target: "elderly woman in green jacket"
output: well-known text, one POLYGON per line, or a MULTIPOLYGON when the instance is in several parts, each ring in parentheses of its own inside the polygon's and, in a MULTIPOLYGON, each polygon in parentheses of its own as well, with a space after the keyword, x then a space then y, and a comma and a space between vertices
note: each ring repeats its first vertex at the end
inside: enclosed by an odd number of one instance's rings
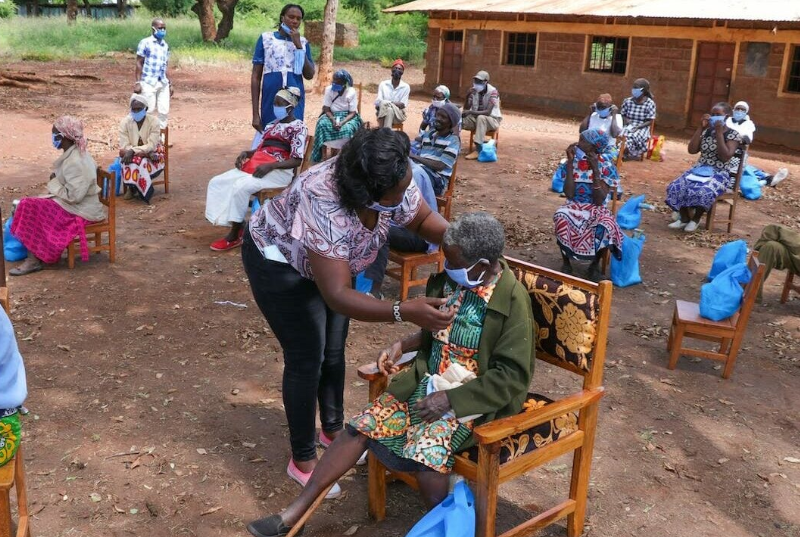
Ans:
POLYGON ((444 236, 445 272, 430 278, 426 294, 430 297, 448 298, 443 308, 453 308, 456 314, 450 326, 438 332, 419 331, 392 345, 380 353, 377 363, 379 370, 387 376, 398 371, 397 362, 404 353, 416 351, 416 358, 408 369, 394 378, 388 389, 349 421, 344 434, 338 435, 326 452, 300 496, 283 512, 252 522, 247 529, 257 537, 285 536, 321 492, 353 466, 367 447, 391 470, 415 473, 425 505, 431 509, 447 496, 449 475, 454 463, 454 454, 473 445, 472 431, 475 426, 520 412, 530 384, 534 364, 533 320, 529 295, 503 260, 504 232, 501 224, 486 212, 464 214, 450 225, 444 236))

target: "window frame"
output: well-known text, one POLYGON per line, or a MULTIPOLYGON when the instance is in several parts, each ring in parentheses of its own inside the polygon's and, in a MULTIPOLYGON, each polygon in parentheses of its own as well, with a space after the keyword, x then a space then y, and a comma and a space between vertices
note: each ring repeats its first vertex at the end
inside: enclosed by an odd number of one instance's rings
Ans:
POLYGON ((795 55, 800 55, 800 42, 796 43, 785 43, 783 51, 783 57, 781 67, 781 71, 779 83, 777 91, 777 97, 781 98, 800 99, 800 92, 788 91, 793 60, 795 55))
MULTIPOLYGON (((625 77, 628 76, 632 38, 623 36, 607 36, 591 34, 587 36, 586 55, 584 67, 584 72, 613 75, 625 77), (596 38, 602 40, 601 46, 606 46, 609 44, 614 44, 611 50, 610 69, 592 68, 593 52, 596 38), (624 62, 615 59, 619 41, 623 39, 626 43, 624 62), (623 72, 618 72, 613 70, 619 65, 623 65, 623 72)), ((598 59, 605 64, 605 58, 598 59)))
POLYGON ((784 84, 781 85, 783 91, 787 94, 800 96, 800 44, 789 44, 785 80, 784 84), (794 89, 789 89, 793 82, 797 85, 794 89), (793 69, 797 69, 797 73, 793 74, 793 69))
MULTIPOLYGON (((510 67, 528 69, 536 69, 538 65, 539 41, 539 32, 509 32, 503 31, 503 45, 501 53, 502 65, 510 67), (532 57, 533 61, 532 65, 513 63, 509 62, 509 49, 511 45, 511 35, 518 35, 533 36, 533 52, 532 57)), ((527 48, 530 44, 527 40, 525 44, 526 50, 521 56, 524 58, 528 58, 527 48)), ((520 54, 514 53, 515 58, 519 58, 520 54)))

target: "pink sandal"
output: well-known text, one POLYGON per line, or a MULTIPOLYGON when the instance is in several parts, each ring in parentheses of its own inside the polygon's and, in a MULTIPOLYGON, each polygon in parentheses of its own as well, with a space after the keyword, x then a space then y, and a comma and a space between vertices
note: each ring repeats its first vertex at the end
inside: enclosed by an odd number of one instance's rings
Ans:
MULTIPOLYGON (((313 472, 304 473, 295 464, 293 459, 291 459, 287 468, 287 475, 296 482, 302 486, 305 487, 311 477, 313 472)), ((342 492, 338 483, 334 483, 334 484, 324 499, 334 499, 339 497, 342 492)))

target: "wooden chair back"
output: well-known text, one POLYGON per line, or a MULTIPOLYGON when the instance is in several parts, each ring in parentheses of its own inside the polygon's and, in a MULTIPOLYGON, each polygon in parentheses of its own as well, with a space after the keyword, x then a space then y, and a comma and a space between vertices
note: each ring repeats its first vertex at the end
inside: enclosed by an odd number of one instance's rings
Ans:
MULTIPOLYGON (((88 248, 91 253, 108 252, 110 264, 115 262, 116 244, 115 194, 114 190, 116 175, 111 172, 107 172, 98 166, 96 179, 99 190, 98 196, 100 201, 107 209, 107 216, 105 220, 87 225, 85 231, 88 243, 88 248), (107 242, 103 243, 103 233, 107 234, 107 242)), ((76 251, 80 245, 80 240, 76 237, 68 246, 67 250, 68 258, 68 268, 74 269, 76 251)))
POLYGON ((14 457, 0 468, 0 535, 11 537, 13 525, 10 501, 11 495, 11 489, 16 489, 17 503, 17 520, 15 537, 31 537, 30 518, 27 501, 27 492, 23 458, 23 446, 20 444, 14 457))
POLYGON ((160 130, 162 143, 164 148, 164 168, 161 176, 152 182, 152 185, 157 185, 164 184, 165 194, 169 192, 169 167, 170 163, 169 154, 169 127, 166 127, 160 130))
POLYGON ((718 196, 711 208, 706 214, 705 228, 710 231, 714 231, 714 226, 718 224, 726 225, 727 233, 731 233, 734 223, 736 207, 739 196, 740 185, 743 173, 746 166, 747 150, 747 146, 742 146, 742 151, 733 186, 731 192, 725 192, 718 196), (719 209, 724 207, 728 207, 728 215, 722 218, 718 213, 719 209))
POLYGON ((3 247, 3 221, 1 208, 0 211, 0 304, 8 314, 10 312, 8 291, 5 261, 3 247))
POLYGON ((624 155, 626 147, 627 138, 625 135, 621 135, 616 138, 616 144, 619 149, 619 152, 615 163, 618 173, 619 173, 622 168, 624 161, 624 155))
POLYGON ((309 134, 306 139, 306 143, 303 157, 299 166, 293 169, 293 178, 289 185, 283 187, 269 188, 263 189, 256 193, 256 197, 262 205, 266 199, 271 199, 279 195, 291 185, 294 179, 309 168, 311 164, 311 155, 313 148, 314 134, 309 134))

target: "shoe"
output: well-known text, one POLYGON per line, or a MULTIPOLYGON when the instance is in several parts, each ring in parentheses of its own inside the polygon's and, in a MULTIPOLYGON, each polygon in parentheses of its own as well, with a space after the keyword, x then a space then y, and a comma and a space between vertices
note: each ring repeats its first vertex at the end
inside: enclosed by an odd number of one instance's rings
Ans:
POLYGON ((677 211, 673 211, 671 215, 673 221, 677 221, 680 220, 680 213, 677 211))
MULTIPOLYGON (((254 537, 280 537, 288 535, 292 528, 288 527, 284 524, 280 515, 273 515, 254 521, 247 525, 247 529, 254 537)), ((304 527, 297 532, 297 535, 301 535, 304 531, 304 527)))
MULTIPOLYGON (((325 450, 333 443, 333 439, 328 437, 324 432, 325 431, 320 430, 319 437, 319 443, 325 450)), ((366 464, 367 460, 367 450, 365 450, 360 457, 356 463, 357 466, 362 466, 366 464)))
POLYGON ((242 245, 242 239, 241 237, 233 241, 229 241, 225 238, 220 239, 214 242, 210 245, 210 249, 214 251, 225 251, 233 249, 242 245))
POLYGON ((123 197, 124 200, 130 200, 134 199, 134 194, 133 189, 129 187, 130 188, 126 188, 123 197))
POLYGON ((692 221, 691 221, 685 225, 684 230, 685 232, 690 233, 694 232, 699 226, 698 222, 692 221))
MULTIPOLYGON (((296 482, 302 486, 305 487, 309 480, 313 472, 306 473, 301 471, 295 464, 293 460, 290 460, 287 470, 287 475, 296 482)), ((339 497, 342 492, 338 483, 335 483, 326 496, 325 499, 334 499, 339 497)))
POLYGON ((477 160, 479 155, 480 154, 476 151, 473 151, 464 157, 467 160, 477 160))
POLYGON ((29 274, 43 270, 44 266, 43 263, 37 260, 31 261, 31 258, 28 258, 20 265, 14 268, 9 271, 9 275, 14 276, 20 276, 29 274))
POLYGON ((780 168, 777 173, 773 177, 770 186, 775 187, 779 183, 787 178, 789 173, 786 168, 780 168))
POLYGON ((685 223, 680 220, 676 220, 668 225, 668 228, 673 229, 680 229, 686 227, 688 223, 685 223))

